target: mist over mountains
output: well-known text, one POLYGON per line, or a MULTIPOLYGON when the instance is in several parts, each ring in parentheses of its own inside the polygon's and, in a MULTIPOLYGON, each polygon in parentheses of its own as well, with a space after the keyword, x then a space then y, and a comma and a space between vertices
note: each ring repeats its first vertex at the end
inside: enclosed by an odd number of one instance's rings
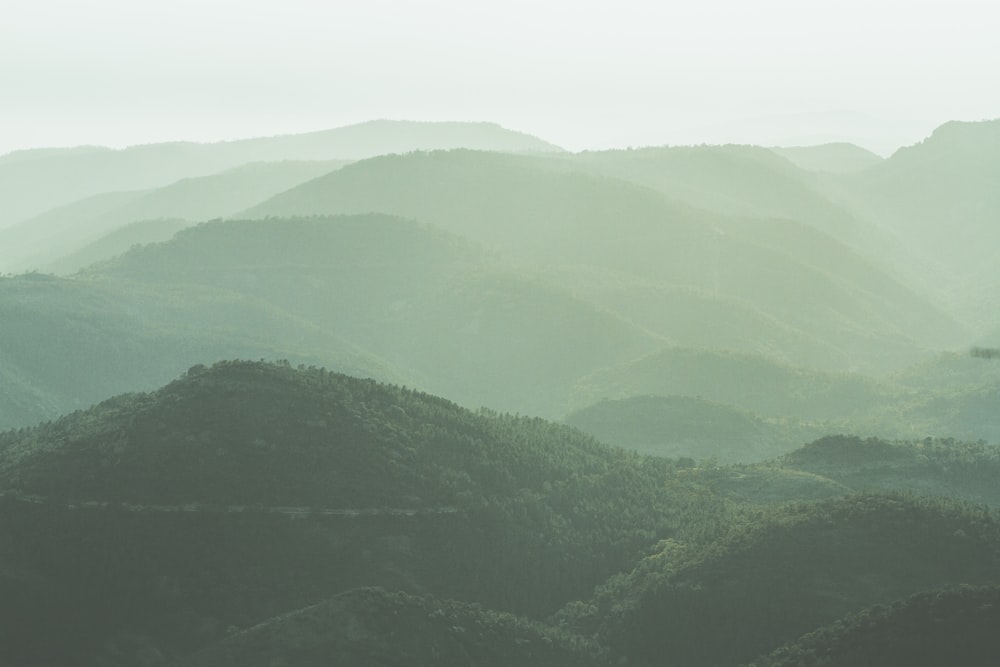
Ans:
POLYGON ((368 664, 765 665, 907 663, 920 653, 982 665, 1000 650, 987 628, 999 580, 1000 362, 977 350, 999 348, 1000 121, 952 122, 885 159, 858 146, 668 146, 570 153, 544 140, 488 123, 371 122, 322 132, 219 143, 41 149, 0 155, 0 611, 0 665, 273 665, 368 664))

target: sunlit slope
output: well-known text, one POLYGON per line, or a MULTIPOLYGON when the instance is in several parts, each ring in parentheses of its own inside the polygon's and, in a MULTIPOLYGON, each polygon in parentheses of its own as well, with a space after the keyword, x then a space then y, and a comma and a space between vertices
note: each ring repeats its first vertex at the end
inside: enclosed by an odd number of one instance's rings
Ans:
POLYGON ((728 509, 679 477, 673 464, 611 449, 574 430, 537 419, 468 411, 442 398, 324 371, 248 362, 231 362, 191 369, 184 377, 153 393, 123 395, 43 426, 0 434, 0 534, 9 547, 0 557, 0 613, 14 632, 8 651, 23 664, 84 665, 153 647, 167 657, 179 657, 255 625, 358 586, 378 586, 470 602, 542 618, 570 600, 585 598, 596 584, 635 562, 659 534, 698 540, 708 526, 722 525, 728 509))
POLYGON ((795 239, 781 246, 773 231, 760 231, 761 243, 754 239, 758 227, 743 229, 740 222, 671 202, 653 190, 610 178, 568 171, 563 160, 456 151, 383 157, 358 163, 293 189, 248 212, 253 217, 379 211, 410 216, 499 249, 509 259, 528 264, 585 266, 628 274, 655 283, 700 289, 738 298, 806 334, 843 349, 856 363, 886 367, 915 359, 920 340, 936 345, 956 329, 945 315, 870 266, 859 276, 856 269, 865 263, 843 246, 817 235, 808 239, 833 248, 806 251, 795 239), (842 271, 834 257, 850 258, 842 271))
MULTIPOLYGON (((155 220, 179 220, 191 223, 227 216, 296 185, 342 166, 344 161, 302 162, 285 161, 274 163, 254 163, 207 176, 183 179, 162 187, 136 193, 118 193, 90 198, 37 216, 0 232, 0 259, 8 272, 32 269, 69 273, 86 265, 62 258, 131 223, 155 220), (106 201, 116 201, 115 206, 95 210, 96 205, 106 201)), ((115 253, 97 258, 108 259, 115 253)))
POLYGON ((775 147, 768 147, 771 151, 787 159, 804 170, 832 173, 852 173, 861 171, 879 164, 884 158, 862 147, 848 143, 830 143, 813 146, 775 147))
POLYGON ((921 264, 913 269, 915 275, 923 276, 926 288, 963 317, 984 331, 997 326, 1000 285, 995 249, 1000 246, 1000 232, 996 224, 1000 209, 1000 119, 980 122, 948 122, 921 143, 901 149, 876 167, 845 179, 862 205, 867 206, 881 223, 891 229, 920 255, 921 264))
POLYGON ((882 667, 937 667, 941 665, 960 665, 970 667, 992 667, 1000 653, 1000 637, 996 632, 1000 619, 1000 590, 996 587, 962 587, 918 594, 888 605, 879 605, 851 615, 810 633, 753 662, 750 667, 855 667, 861 665, 878 665, 882 667))
POLYGON ((143 285, 145 290, 182 289, 187 285, 226 291, 269 304, 367 350, 421 379, 421 388, 451 396, 466 406, 486 405, 529 414, 558 415, 572 383, 585 374, 644 355, 662 344, 655 336, 587 302, 498 265, 475 246, 456 237, 410 221, 373 215, 325 218, 212 223, 184 230, 169 242, 137 249, 89 274, 128 290, 130 285, 143 285))
POLYGON ((929 589, 962 584, 988 584, 1000 581, 1000 569, 995 556, 1000 540, 1000 527, 994 514, 945 502, 906 496, 862 495, 758 513, 754 524, 704 551, 692 550, 677 542, 665 542, 662 552, 650 557, 626 577, 610 581, 594 600, 596 609, 609 609, 601 635, 633 665, 736 665, 745 663, 809 631, 876 603, 885 603, 929 589))
POLYGON ((0 229, 52 208, 102 192, 160 187, 182 178, 206 175, 248 163, 260 161, 358 159, 388 153, 461 147, 514 152, 545 152, 559 149, 535 137, 506 129, 490 123, 417 122, 379 120, 317 132, 205 144, 182 142, 142 145, 116 150, 98 147, 79 149, 24 151, 0 157, 0 229))
POLYGON ((277 663, 300 667, 324 667, 332 664, 355 665, 385 665, 422 667, 426 665, 477 665, 483 667, 505 667, 509 665, 570 667, 606 664, 590 655, 591 644, 578 637, 568 637, 553 629, 512 615, 483 609, 479 606, 369 588, 350 591, 318 604, 274 618, 227 638, 187 659, 179 661, 176 667, 271 667, 277 663))

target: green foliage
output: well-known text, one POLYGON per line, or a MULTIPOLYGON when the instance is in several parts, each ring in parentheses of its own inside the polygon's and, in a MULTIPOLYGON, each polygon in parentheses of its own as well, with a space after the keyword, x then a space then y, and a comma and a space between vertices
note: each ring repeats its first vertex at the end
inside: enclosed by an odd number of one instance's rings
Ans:
POLYGON ((612 579, 597 595, 597 608, 608 610, 600 633, 614 651, 620 651, 634 664, 718 665, 743 663, 814 628, 875 603, 883 603, 927 589, 962 583, 983 584, 996 582, 1000 572, 994 555, 1000 543, 1000 522, 992 511, 906 495, 860 495, 813 504, 802 504, 774 510, 748 509, 746 528, 733 530, 729 537, 702 551, 670 543, 624 578, 612 579), (713 641, 723 635, 726 642, 713 641))
POLYGON ((884 667, 934 667, 947 664, 974 667, 987 667, 995 664, 1000 645, 996 630, 1000 619, 1000 589, 964 587, 950 590, 920 593, 906 599, 866 609, 808 634, 752 663, 750 667, 847 667, 873 665, 884 667))

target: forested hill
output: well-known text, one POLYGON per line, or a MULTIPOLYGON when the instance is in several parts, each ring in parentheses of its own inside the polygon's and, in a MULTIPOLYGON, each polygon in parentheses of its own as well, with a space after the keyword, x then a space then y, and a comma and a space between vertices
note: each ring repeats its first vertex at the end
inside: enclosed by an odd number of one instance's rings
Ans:
POLYGON ((127 646, 137 636, 163 654, 180 657, 224 638, 226 627, 246 628, 360 586, 374 586, 466 602, 543 619, 571 600, 585 599, 599 582, 633 565, 660 536, 671 535, 699 545, 726 527, 727 505, 681 477, 675 463, 609 448, 571 428, 536 419, 465 410, 442 398, 324 371, 253 362, 226 362, 192 369, 157 392, 122 396, 38 427, 0 435, 0 535, 9 547, 0 556, 0 619, 21 664, 92 665, 113 646, 127 646))
POLYGON ((445 400, 409 390, 316 369, 301 372, 281 365, 234 362, 190 369, 184 377, 151 394, 127 394, 30 430, 0 434, 0 484, 4 489, 51 498, 171 505, 188 503, 345 508, 466 506, 480 498, 516 495, 520 488, 539 488, 576 475, 600 474, 625 457, 569 428, 534 419, 473 414, 445 400))

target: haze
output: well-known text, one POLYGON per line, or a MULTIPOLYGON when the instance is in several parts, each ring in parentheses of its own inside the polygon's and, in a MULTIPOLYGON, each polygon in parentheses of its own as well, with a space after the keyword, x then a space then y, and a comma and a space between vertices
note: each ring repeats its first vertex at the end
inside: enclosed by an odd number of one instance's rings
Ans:
POLYGON ((919 140, 944 121, 990 119, 1000 110, 1000 87, 992 85, 1000 56, 989 4, 972 0, 947 3, 736 1, 685 3, 508 2, 491 4, 436 0, 425 2, 250 2, 181 0, 163 5, 107 0, 85 3, 45 0, 6 6, 0 25, 0 151, 38 146, 92 144, 117 146, 173 140, 209 141, 323 129, 376 118, 427 120, 487 120, 541 136, 571 150, 633 145, 735 142, 794 145, 839 140, 857 143, 882 154, 919 140))

